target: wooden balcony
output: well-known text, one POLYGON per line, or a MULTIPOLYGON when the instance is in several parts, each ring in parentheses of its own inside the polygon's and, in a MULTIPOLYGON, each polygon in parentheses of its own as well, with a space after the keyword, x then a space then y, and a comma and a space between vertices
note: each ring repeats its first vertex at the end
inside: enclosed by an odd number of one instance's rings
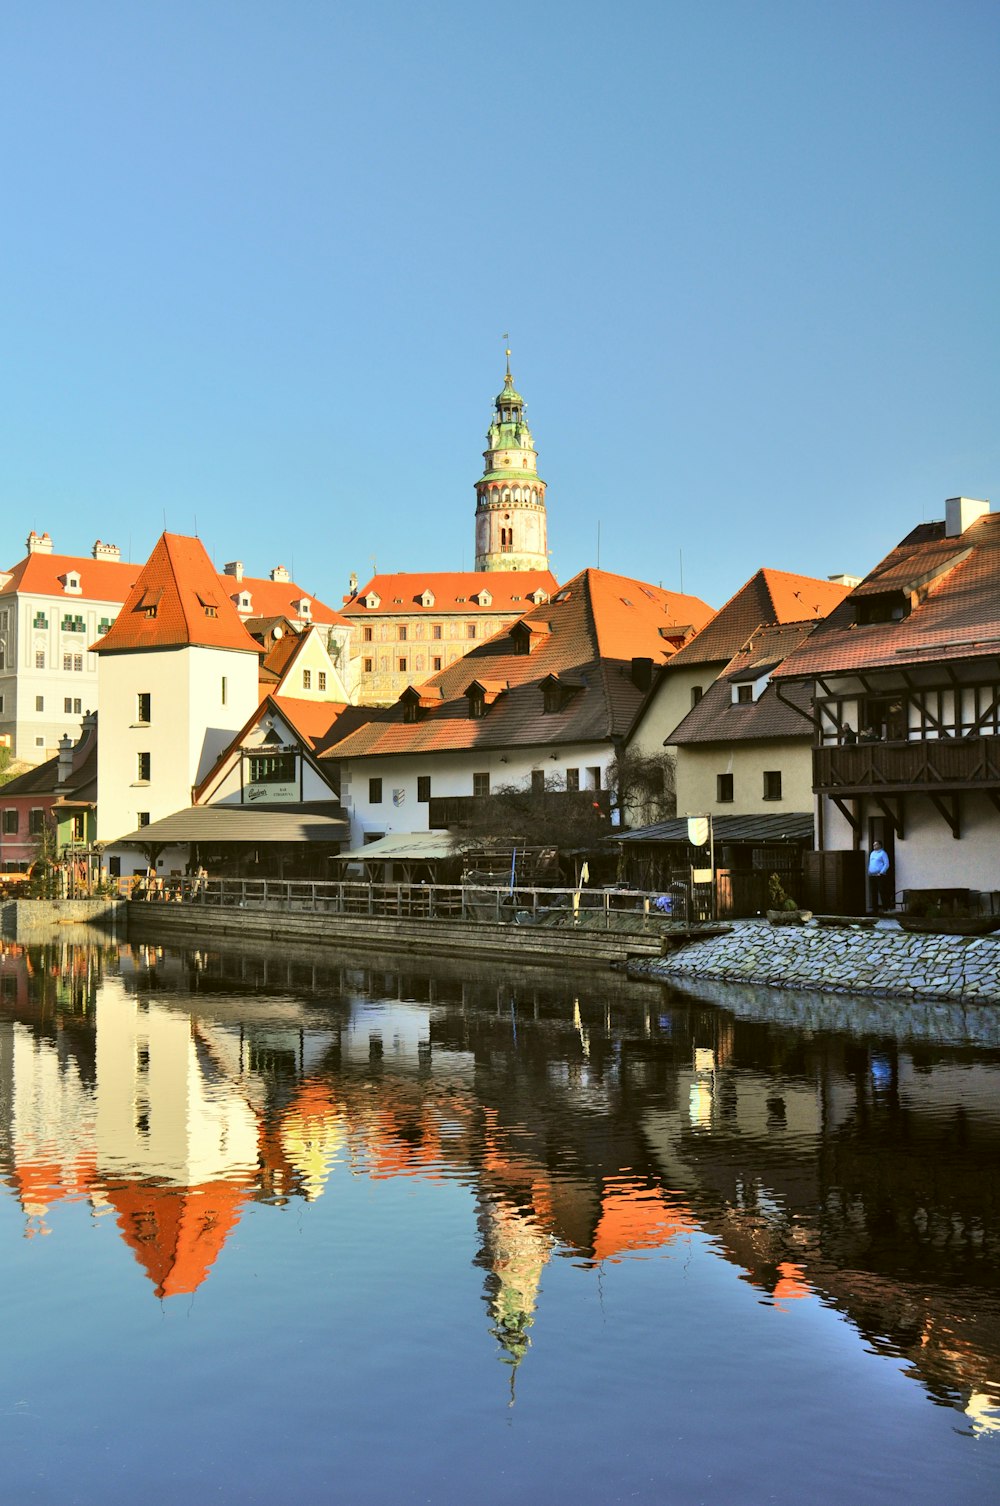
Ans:
POLYGON ((813 749, 813 782, 815 791, 836 797, 869 794, 883 795, 916 792, 932 794, 1000 788, 1000 738, 990 736, 915 742, 878 742, 839 746, 825 746, 813 749))
MULTIPOLYGON (((526 815, 539 811, 535 802, 541 802, 546 815, 557 817, 561 815, 576 817, 593 810, 596 805, 605 819, 610 816, 611 798, 609 790, 551 791, 537 794, 528 790, 515 794, 514 801, 523 801, 526 815)), ((432 797, 429 803, 429 829, 436 830, 453 827, 474 826, 482 830, 488 823, 490 809, 496 797, 492 796, 432 797)))

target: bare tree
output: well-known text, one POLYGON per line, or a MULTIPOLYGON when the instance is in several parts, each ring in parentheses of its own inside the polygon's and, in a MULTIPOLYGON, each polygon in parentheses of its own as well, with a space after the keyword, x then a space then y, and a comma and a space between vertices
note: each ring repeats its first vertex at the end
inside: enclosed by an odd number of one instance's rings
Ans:
POLYGON ((608 786, 611 791, 613 808, 617 811, 620 824, 625 827, 639 827, 668 819, 676 814, 676 789, 674 759, 667 753, 645 754, 622 744, 607 769, 608 786))

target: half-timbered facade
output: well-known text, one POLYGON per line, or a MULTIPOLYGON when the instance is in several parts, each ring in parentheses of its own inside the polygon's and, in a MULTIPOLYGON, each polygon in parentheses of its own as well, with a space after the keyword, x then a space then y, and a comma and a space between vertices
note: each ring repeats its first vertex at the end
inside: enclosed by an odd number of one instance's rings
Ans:
POLYGON ((946 520, 916 527, 775 673, 775 680, 811 682, 814 711, 813 786, 816 799, 817 845, 824 849, 868 849, 876 837, 889 849, 896 897, 913 888, 1000 891, 1000 515, 991 515, 987 503, 956 497, 946 503, 946 520))

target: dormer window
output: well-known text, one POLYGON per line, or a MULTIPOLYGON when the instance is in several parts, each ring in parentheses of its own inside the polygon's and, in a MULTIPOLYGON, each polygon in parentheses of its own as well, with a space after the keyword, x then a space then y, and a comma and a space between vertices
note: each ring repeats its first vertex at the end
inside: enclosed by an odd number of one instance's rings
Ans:
MULTIPOLYGON (((537 588, 532 592, 528 593, 528 599, 535 603, 536 605, 544 603, 548 601, 548 595, 544 590, 537 588)), ((556 599, 568 599, 569 593, 565 593, 556 599)))
POLYGON ((485 714, 485 697, 483 691, 477 687, 471 687, 468 693, 468 714, 471 719, 481 719, 485 714))
POLYGON ((82 590, 80 575, 76 572, 70 571, 63 578, 64 592, 72 594, 80 594, 82 590))
POLYGON ((420 605, 426 608, 431 608, 435 603, 435 598, 433 593, 429 590, 424 590, 418 598, 420 605))
POLYGON ((475 599, 480 606, 487 607, 491 605, 493 600, 491 593, 485 589, 480 590, 475 599))
POLYGON ((856 597, 856 621, 858 625, 867 625, 902 621, 909 615, 912 608, 911 596, 901 591, 897 591, 856 597))
POLYGON ((296 607, 297 613, 300 618, 307 619, 311 616, 311 599, 303 598, 294 604, 296 607))
POLYGON ((370 591, 364 599, 367 609, 375 610, 381 605, 381 599, 376 592, 370 591))
POLYGON ((237 606, 239 611, 244 612, 250 612, 252 609, 252 600, 249 592, 240 592, 237 598, 237 606))

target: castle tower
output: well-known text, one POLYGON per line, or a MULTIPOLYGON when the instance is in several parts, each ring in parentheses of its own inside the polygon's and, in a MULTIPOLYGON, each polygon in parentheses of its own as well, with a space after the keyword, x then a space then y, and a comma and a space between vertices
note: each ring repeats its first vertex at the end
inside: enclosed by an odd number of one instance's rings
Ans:
POLYGON ((537 475, 537 457, 532 436, 524 417, 524 400, 513 386, 508 349, 504 388, 495 401, 495 415, 488 431, 484 473, 476 485, 477 497, 475 549, 475 570, 480 571, 544 570, 548 569, 545 483, 537 475))

